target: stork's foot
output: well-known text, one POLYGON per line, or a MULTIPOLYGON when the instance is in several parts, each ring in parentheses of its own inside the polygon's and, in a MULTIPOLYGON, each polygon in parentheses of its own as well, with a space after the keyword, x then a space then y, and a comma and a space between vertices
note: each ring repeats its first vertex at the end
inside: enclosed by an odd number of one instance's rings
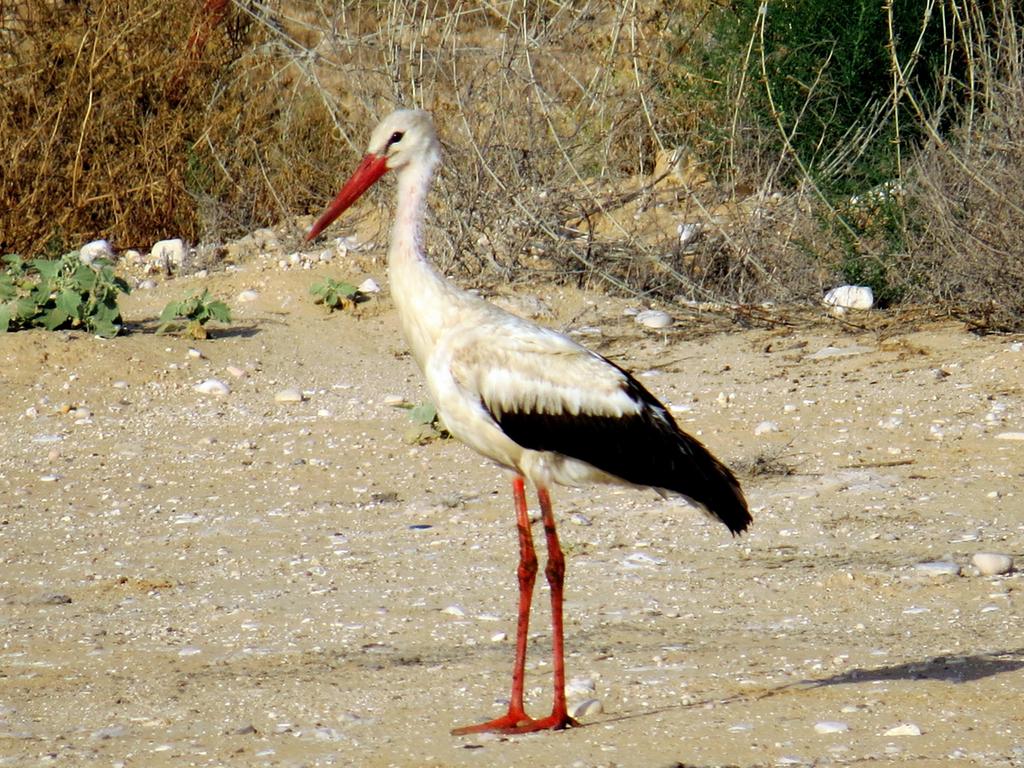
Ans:
POLYGON ((506 715, 481 724, 457 728, 450 731, 454 735, 462 735, 486 732, 509 734, 520 734, 546 730, 561 730, 576 726, 580 724, 565 712, 554 712, 546 718, 535 719, 528 716, 523 712, 510 711, 506 715))

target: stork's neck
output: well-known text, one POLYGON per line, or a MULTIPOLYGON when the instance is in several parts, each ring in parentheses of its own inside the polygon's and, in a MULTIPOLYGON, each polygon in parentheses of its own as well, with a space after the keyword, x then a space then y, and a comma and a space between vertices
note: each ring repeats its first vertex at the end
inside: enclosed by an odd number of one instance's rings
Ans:
POLYGON ((454 321, 462 292, 445 280, 425 255, 423 247, 423 227, 427 194, 440 156, 432 152, 417 162, 413 162, 401 169, 398 174, 397 208, 393 225, 389 253, 389 274, 392 296, 398 311, 404 335, 418 364, 423 368, 426 358, 447 326, 454 321))

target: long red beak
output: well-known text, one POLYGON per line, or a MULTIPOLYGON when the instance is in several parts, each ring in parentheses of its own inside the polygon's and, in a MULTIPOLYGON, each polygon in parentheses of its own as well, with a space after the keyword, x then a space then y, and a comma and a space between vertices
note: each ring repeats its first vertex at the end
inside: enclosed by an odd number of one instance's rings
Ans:
POLYGON ((306 241, 311 241, 316 237, 368 189, 388 171, 386 156, 380 156, 369 152, 363 159, 358 167, 325 211, 313 225, 306 237, 306 241))

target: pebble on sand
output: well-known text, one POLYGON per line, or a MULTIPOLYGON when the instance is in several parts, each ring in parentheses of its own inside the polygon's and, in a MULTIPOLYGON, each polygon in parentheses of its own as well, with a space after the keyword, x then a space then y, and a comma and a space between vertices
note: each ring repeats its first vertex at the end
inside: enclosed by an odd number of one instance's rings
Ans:
POLYGON ((186 248, 183 240, 179 238, 157 241, 151 249, 151 259, 162 266, 174 268, 180 268, 185 259, 186 248))
POLYGON ((240 291, 236 298, 238 302, 245 303, 252 302, 258 299, 259 295, 257 291, 250 289, 240 291))
POLYGON ((922 733, 920 727, 915 724, 910 723, 906 723, 891 728, 886 731, 884 735, 887 736, 920 736, 922 733))
POLYGON ((230 393, 230 389, 227 384, 217 379, 207 379, 193 387, 195 391, 205 394, 216 396, 225 396, 230 393))
POLYGON ((603 713, 603 706, 600 700, 593 698, 589 698, 581 701, 570 708, 570 716, 577 719, 582 719, 594 715, 598 715, 603 713))
POLYGON ((974 555, 972 561, 982 576, 1002 575, 1010 572, 1013 568, 1013 560, 1011 556, 999 553, 983 552, 979 552, 974 555))
POLYGON ((303 402, 304 398, 302 391, 297 388, 286 388, 276 393, 274 398, 276 402, 283 403, 303 402))
POLYGON ((849 731, 849 726, 847 723, 839 721, 820 721, 814 724, 814 731, 819 734, 828 734, 843 733, 849 731))
POLYGON ((914 570, 918 573, 922 575, 934 577, 948 577, 961 575, 961 570, 959 565, 955 563, 946 561, 937 561, 920 563, 914 566, 914 570))
POLYGON ((661 329, 669 327, 673 324, 673 319, 668 313, 658 310, 646 310, 637 313, 634 319, 637 323, 650 328, 661 329))
POLYGON ((87 243, 80 248, 79 253, 79 259, 83 264, 90 265, 98 258, 113 260, 114 254, 110 243, 105 240, 101 239, 87 243))
POLYGON ((874 301, 873 290, 867 286, 842 285, 829 290, 825 295, 822 301, 827 306, 839 309, 849 309, 866 310, 872 308, 874 301))

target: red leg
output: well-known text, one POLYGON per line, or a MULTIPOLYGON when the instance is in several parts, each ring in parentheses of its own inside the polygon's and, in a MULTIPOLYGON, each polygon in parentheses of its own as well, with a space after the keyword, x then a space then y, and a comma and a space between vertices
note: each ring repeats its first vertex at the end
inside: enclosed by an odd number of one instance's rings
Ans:
POLYGON ((517 477, 513 482, 520 547, 519 581, 520 595, 515 663, 513 673, 513 683, 509 709, 506 715, 483 724, 454 729, 452 733, 456 735, 488 731, 508 733, 524 733, 542 730, 557 730, 577 725, 576 721, 568 716, 565 695, 563 616, 564 557, 559 543, 549 495, 546 489, 539 487, 538 492, 548 552, 548 559, 545 571, 551 592, 554 702, 551 715, 541 719, 533 719, 527 716, 523 705, 526 648, 530 607, 537 566, 526 502, 523 477, 517 477))
POLYGON ((532 596, 538 565, 532 538, 523 477, 517 476, 513 481, 513 493, 516 512, 520 557, 517 573, 519 585, 519 600, 516 642, 516 649, 509 709, 505 716, 477 725, 456 728, 451 732, 456 735, 488 731, 516 730, 519 724, 532 722, 525 712, 523 700, 529 619, 532 596))
POLYGON ((553 703, 552 712, 549 717, 535 721, 532 729, 562 729, 579 724, 568 715, 565 694, 563 602, 565 563, 558 537, 550 499, 547 489, 539 486, 538 493, 548 552, 548 558, 545 571, 551 594, 552 642, 553 668, 553 703))

